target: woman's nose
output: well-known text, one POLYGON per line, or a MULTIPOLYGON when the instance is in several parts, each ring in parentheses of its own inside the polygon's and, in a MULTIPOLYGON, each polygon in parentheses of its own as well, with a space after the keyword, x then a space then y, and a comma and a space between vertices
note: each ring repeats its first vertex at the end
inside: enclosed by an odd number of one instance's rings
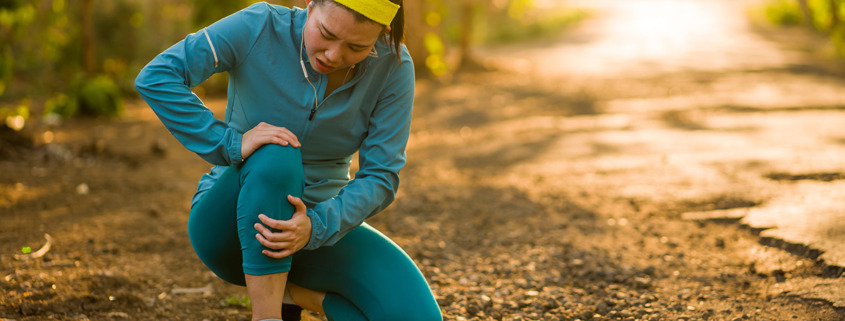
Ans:
POLYGON ((336 47, 330 47, 330 48, 326 50, 325 55, 329 63, 334 64, 340 64, 342 56, 342 53, 340 48, 336 47))

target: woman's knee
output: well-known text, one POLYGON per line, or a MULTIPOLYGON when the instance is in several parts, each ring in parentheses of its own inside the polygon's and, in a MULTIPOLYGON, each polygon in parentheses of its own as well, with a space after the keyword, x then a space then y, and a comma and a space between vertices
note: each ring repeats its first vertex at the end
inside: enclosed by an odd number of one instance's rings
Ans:
POLYGON ((278 188, 300 187, 303 185, 304 179, 300 150, 292 147, 273 144, 269 144, 263 146, 257 150, 246 160, 241 168, 241 175, 242 183, 246 183, 268 185, 267 188, 280 187, 278 188))

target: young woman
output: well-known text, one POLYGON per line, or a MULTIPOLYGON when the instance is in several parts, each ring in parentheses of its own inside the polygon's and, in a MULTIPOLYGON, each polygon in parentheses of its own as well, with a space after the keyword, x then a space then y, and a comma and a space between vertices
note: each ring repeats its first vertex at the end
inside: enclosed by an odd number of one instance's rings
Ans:
POLYGON ((283 300, 326 315, 329 320, 443 320, 427 282, 412 260, 392 241, 363 221, 391 204, 399 185, 399 171, 404 165, 414 92, 414 68, 403 42, 404 14, 401 0, 309 0, 307 10, 257 3, 190 35, 152 60, 138 75, 135 86, 171 133, 186 147, 215 166, 202 178, 193 199, 188 228, 192 245, 202 261, 224 281, 246 286, 253 306, 253 320, 280 320, 283 300), (217 72, 229 73, 228 98, 225 121, 218 121, 190 89, 217 72), (350 181, 349 168, 354 152, 359 153, 359 170, 350 181))

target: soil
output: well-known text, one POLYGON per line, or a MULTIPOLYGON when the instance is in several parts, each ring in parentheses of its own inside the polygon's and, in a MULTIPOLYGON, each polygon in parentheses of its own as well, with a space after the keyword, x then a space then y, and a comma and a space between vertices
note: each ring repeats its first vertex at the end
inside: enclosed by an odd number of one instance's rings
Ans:
MULTIPOLYGON (((755 140, 757 131, 737 126, 750 112, 738 108, 661 110, 645 114, 640 110, 622 110, 613 102, 693 96, 711 90, 720 81, 736 85, 766 79, 777 81, 788 69, 754 74, 679 73, 650 78, 544 78, 501 70, 463 74, 447 82, 419 81, 407 166, 401 173, 402 186, 394 205, 367 222, 385 233, 409 253, 428 279, 447 320, 844 320, 845 310, 825 301, 808 299, 778 289, 792 279, 841 277, 841 271, 824 263, 761 244, 756 231, 730 222, 682 220, 682 213, 748 207, 764 202, 784 175, 767 178, 769 166, 744 159, 720 163, 709 155, 690 154, 682 145, 669 145, 657 152, 646 141, 662 144, 667 137, 690 139, 695 145, 729 141, 724 134, 755 140), (750 172, 757 180, 746 179, 739 172, 750 172), (701 161, 713 166, 701 171, 701 161)), ((12 139, 0 141, 0 292, 0 320, 249 320, 243 288, 226 284, 207 271, 193 253, 186 232, 189 201, 200 175, 211 167, 174 140, 143 102, 131 101, 121 119, 74 119, 52 127, 35 120, 12 139), (47 242, 49 234, 50 250, 41 258, 23 259, 24 247, 36 251, 47 242)), ((812 108, 754 115, 766 120, 818 121, 842 116, 834 111, 812 108)), ((208 97, 206 104, 220 116, 226 100, 208 97)), ((841 173, 822 172, 825 179, 841 179, 841 173)))
MULTIPOLYGON (((825 275, 825 265, 759 244, 754 231, 729 224, 679 220, 683 212, 754 206, 757 201, 725 195, 703 199, 629 198, 613 190, 554 174, 512 178, 515 168, 532 161, 559 134, 543 128, 515 131, 507 126, 527 114, 577 118, 589 104, 563 92, 545 91, 506 71, 465 75, 447 85, 421 81, 419 85, 414 127, 401 192, 391 208, 369 221, 406 249, 428 278, 447 320, 841 320, 845 312, 826 303, 771 292, 787 279, 825 275), (560 100, 566 108, 549 109, 544 102, 560 100), (511 92, 512 98, 497 97, 489 92, 511 92)), ((0 207, 4 213, 0 236, 0 286, 5 293, 0 302, 0 317, 19 320, 161 320, 235 320, 248 318, 249 312, 238 300, 246 292, 217 279, 204 268, 192 252, 185 230, 189 203, 198 177, 210 167, 180 146, 141 102, 133 102, 120 120, 77 119, 54 128, 35 125, 21 135, 30 135, 35 147, 16 150, 0 162, 0 207), (39 259, 15 260, 26 245, 34 251, 45 243, 45 233, 52 237, 51 251, 39 259), (177 293, 198 288, 199 293, 177 293)), ((206 104, 220 112, 226 101, 212 98, 206 104)), ((592 173, 614 177, 624 184, 628 173, 592 173)), ((573 175, 589 175, 589 169, 571 168, 573 175)))

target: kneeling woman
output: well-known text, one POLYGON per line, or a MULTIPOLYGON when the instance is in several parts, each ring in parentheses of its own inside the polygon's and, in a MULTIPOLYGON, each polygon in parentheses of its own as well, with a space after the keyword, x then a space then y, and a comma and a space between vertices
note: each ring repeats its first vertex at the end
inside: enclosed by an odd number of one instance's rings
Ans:
POLYGON ((331 320, 443 320, 426 280, 409 257, 388 238, 363 222, 385 208, 394 200, 399 181, 398 171, 404 166, 414 92, 413 64, 403 44, 404 14, 401 0, 310 0, 307 10, 257 3, 187 37, 152 60, 138 75, 135 86, 171 133, 190 150, 216 166, 200 180, 189 218, 189 235, 197 255, 217 275, 228 282, 246 286, 253 306, 253 320, 280 319, 283 299, 324 314, 331 320), (217 72, 228 72, 229 80, 225 121, 218 121, 190 89, 217 72), (359 170, 351 181, 348 170, 355 152, 359 152, 359 170))

